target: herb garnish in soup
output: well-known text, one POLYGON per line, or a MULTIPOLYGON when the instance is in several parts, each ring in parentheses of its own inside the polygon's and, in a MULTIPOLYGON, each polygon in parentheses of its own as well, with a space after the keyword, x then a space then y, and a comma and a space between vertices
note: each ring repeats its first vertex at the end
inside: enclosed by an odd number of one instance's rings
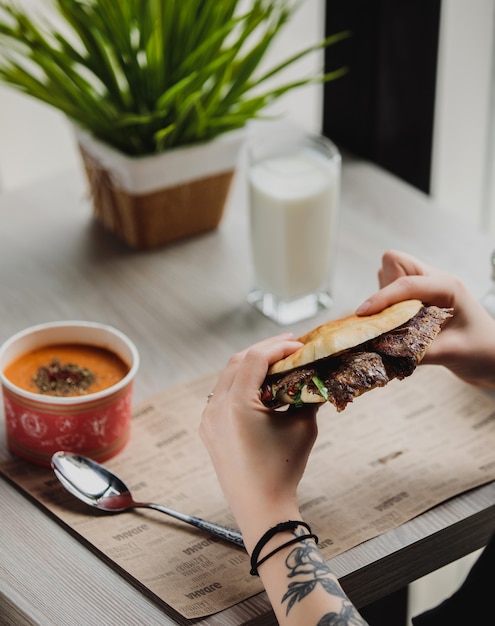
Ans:
POLYGON ((43 347, 33 350, 17 358, 5 368, 4 375, 15 385, 30 392, 63 397, 83 395, 97 392, 112 386, 120 381, 129 372, 129 367, 121 358, 111 351, 102 347, 80 344, 57 344, 43 347))
POLYGON ((93 373, 89 369, 84 368, 72 363, 62 364, 57 359, 53 359, 48 366, 39 366, 37 375, 34 380, 40 393, 45 393, 60 396, 67 396, 86 392, 95 380, 93 373))

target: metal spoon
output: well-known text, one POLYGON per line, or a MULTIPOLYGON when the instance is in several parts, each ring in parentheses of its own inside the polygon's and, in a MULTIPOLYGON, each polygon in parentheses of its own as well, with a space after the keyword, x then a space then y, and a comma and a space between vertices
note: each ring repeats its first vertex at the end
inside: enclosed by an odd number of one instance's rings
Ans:
POLYGON ((80 455, 64 451, 59 451, 52 455, 51 465, 55 474, 65 488, 73 495, 85 503, 101 510, 114 513, 126 511, 135 508, 148 508, 156 510, 215 535, 225 540, 240 546, 244 546, 242 534, 237 530, 176 511, 161 505, 151 503, 135 502, 129 490, 122 480, 100 464, 90 459, 80 455))

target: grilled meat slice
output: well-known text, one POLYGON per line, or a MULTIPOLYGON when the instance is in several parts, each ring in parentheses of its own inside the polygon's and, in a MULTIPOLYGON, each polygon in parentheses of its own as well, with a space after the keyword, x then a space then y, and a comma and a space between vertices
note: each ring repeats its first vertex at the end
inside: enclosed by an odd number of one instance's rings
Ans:
POLYGON ((407 323, 368 342, 370 349, 381 354, 397 357, 413 357, 419 363, 431 343, 440 331, 442 325, 451 315, 448 309, 444 309, 434 306, 425 306, 412 318, 407 323))
POLYGON ((339 360, 339 367, 328 376, 324 377, 323 381, 328 393, 328 400, 340 411, 344 409, 348 403, 363 393, 377 387, 385 386, 390 380, 387 370, 381 356, 377 353, 361 351, 343 353, 339 360))

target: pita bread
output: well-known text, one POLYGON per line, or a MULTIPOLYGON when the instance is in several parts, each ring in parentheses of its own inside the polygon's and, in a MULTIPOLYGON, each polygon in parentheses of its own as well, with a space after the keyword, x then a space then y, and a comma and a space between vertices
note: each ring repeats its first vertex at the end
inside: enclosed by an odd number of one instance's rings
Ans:
POLYGON ((269 369, 268 374, 282 373, 308 364, 320 359, 340 353, 375 338, 400 326, 416 315, 423 306, 421 300, 407 300, 395 304, 385 309, 379 313, 368 316, 358 316, 354 314, 340 319, 330 321, 310 331, 298 339, 305 345, 287 357, 273 364, 269 369))

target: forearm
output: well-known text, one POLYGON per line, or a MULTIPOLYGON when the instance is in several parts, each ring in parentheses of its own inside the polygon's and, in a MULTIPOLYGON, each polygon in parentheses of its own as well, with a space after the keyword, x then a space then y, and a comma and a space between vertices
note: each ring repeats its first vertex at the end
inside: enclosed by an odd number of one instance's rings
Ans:
MULTIPOLYGON (((303 526, 299 526, 294 530, 288 530, 275 534, 263 547, 257 560, 258 563, 271 552, 275 551, 269 558, 260 564, 258 570, 280 626, 299 626, 303 624, 310 626, 365 626, 365 622, 342 589, 336 577, 326 563, 313 537, 301 538, 311 533, 303 526)), ((290 519, 301 520, 298 511, 294 511, 290 519)), ((249 546, 248 551, 252 554, 253 547, 249 546)))
POLYGON ((260 575, 281 626, 364 626, 364 622, 341 589, 336 578, 329 569, 313 538, 308 537, 300 539, 297 533, 312 534, 304 524, 276 525, 292 520, 301 521, 297 495, 297 490, 317 434, 316 406, 309 405, 280 414, 263 406, 259 397, 259 390, 270 364, 294 352, 301 344, 285 335, 261 341, 251 348, 232 357, 220 377, 203 412, 200 433, 209 452, 226 499, 241 531, 246 549, 260 575), (280 545, 284 548, 270 556, 280 545), (288 545, 283 545, 294 539, 298 540, 288 545))

